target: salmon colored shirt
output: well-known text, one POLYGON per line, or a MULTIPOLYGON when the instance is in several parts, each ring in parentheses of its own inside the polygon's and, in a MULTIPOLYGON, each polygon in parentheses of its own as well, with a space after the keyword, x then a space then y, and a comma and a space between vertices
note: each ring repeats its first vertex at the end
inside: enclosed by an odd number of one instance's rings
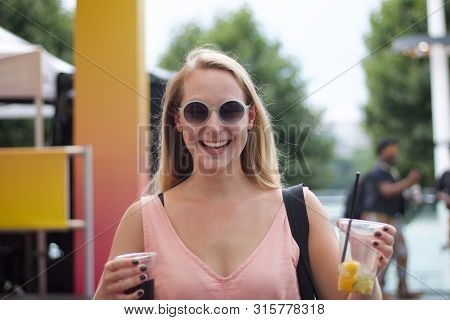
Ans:
POLYGON ((182 300, 195 299, 199 300, 214 299, 220 300, 233 299, 259 299, 270 300, 287 299, 291 300, 300 299, 296 270, 299 257, 299 248, 291 234, 284 203, 280 208, 266 235, 262 241, 249 257, 235 270, 230 275, 223 277, 214 272, 208 265, 187 248, 176 232, 170 221, 163 205, 157 196, 152 195, 141 198, 144 241, 146 251, 153 251, 157 253, 153 274, 155 279, 155 299, 178 299, 182 300))

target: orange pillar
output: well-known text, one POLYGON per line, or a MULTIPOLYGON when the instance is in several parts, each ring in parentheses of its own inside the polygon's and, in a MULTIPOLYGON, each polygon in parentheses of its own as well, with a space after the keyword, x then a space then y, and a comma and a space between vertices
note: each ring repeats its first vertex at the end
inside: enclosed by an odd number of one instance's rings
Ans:
MULTIPOLYGON (((95 283, 97 284, 108 256, 117 225, 127 207, 136 200, 147 182, 147 174, 139 169, 139 128, 146 125, 148 121, 148 82, 144 65, 144 30, 143 11, 144 5, 142 0, 78 0, 75 21, 75 67, 74 144, 79 145, 91 144, 93 148, 94 195, 95 283)), ((83 293, 83 250, 79 250, 75 257, 75 293, 83 293)), ((82 186, 81 173, 81 163, 76 163, 75 190, 76 194, 75 211, 78 216, 82 216, 81 190, 82 186)), ((81 235, 77 235, 75 250, 83 244, 81 235)))

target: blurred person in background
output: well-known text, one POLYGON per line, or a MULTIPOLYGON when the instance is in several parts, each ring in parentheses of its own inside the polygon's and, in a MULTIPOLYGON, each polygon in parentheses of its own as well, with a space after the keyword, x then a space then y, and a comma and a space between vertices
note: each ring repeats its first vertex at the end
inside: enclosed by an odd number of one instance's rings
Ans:
MULTIPOLYGON (((436 186, 437 195, 437 199, 443 201, 448 209, 450 210, 450 170, 447 170, 441 175, 437 181, 436 186)), ((449 249, 450 247, 450 216, 449 214, 448 221, 448 237, 447 242, 443 247, 443 249, 449 249)))
MULTIPOLYGON (((411 169, 407 177, 402 180, 398 171, 394 166, 397 158, 399 149, 398 144, 394 139, 386 138, 379 142, 376 149, 378 160, 373 169, 369 172, 370 178, 370 183, 366 183, 364 195, 364 209, 361 216, 361 219, 386 223, 394 225, 397 231, 394 248, 394 253, 393 257, 397 260, 398 286, 397 294, 398 298, 409 299, 417 298, 420 294, 411 292, 407 288, 406 278, 408 254, 402 230, 402 219, 405 209, 405 200, 404 193, 411 187, 416 186, 421 179, 421 175, 419 171, 415 169, 411 169)), ((378 275, 378 277, 382 290, 384 289, 386 269, 378 275)), ((383 292, 383 298, 390 299, 389 295, 383 292)))

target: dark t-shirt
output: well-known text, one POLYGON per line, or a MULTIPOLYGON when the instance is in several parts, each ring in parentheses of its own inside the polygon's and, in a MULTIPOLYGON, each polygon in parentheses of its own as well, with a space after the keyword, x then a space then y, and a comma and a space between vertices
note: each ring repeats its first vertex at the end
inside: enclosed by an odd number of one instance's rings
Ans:
POLYGON ((450 195, 450 170, 446 171, 445 171, 438 180, 436 184, 436 190, 440 192, 444 192, 450 195))
POLYGON ((389 198, 385 198, 379 191, 379 184, 383 182, 388 182, 393 183, 397 182, 392 175, 387 167, 381 164, 377 164, 370 173, 371 178, 371 182, 366 191, 366 198, 364 202, 364 206, 366 211, 377 212, 381 212, 393 216, 397 213, 404 213, 404 200, 401 194, 397 196, 389 198))

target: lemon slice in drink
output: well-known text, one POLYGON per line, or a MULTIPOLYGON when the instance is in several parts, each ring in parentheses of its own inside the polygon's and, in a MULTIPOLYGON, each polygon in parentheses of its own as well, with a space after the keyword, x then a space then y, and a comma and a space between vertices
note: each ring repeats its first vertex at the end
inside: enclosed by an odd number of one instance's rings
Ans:
POLYGON ((346 262, 342 263, 342 272, 347 275, 351 276, 355 276, 357 274, 360 267, 360 263, 357 261, 344 261, 346 262))
POLYGON ((360 267, 360 263, 356 261, 346 261, 341 264, 338 281, 338 290, 341 291, 348 292, 352 292, 353 288, 354 285, 357 279, 357 274, 360 267))
POLYGON ((369 275, 365 275, 367 276, 359 276, 353 286, 353 292, 355 292, 366 295, 370 295, 372 292, 374 284, 374 280, 373 276, 369 275))

